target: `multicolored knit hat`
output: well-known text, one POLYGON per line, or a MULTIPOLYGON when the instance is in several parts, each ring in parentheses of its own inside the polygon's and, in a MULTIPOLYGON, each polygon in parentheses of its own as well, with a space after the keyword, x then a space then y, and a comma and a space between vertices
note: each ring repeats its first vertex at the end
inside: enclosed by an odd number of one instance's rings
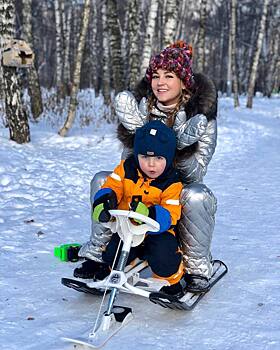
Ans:
POLYGON ((191 88, 194 82, 193 80, 192 63, 192 47, 183 41, 177 41, 173 44, 172 44, 154 56, 150 60, 149 67, 147 68, 146 75, 147 80, 151 83, 153 74, 157 69, 162 69, 173 72, 182 80, 186 88, 191 88))

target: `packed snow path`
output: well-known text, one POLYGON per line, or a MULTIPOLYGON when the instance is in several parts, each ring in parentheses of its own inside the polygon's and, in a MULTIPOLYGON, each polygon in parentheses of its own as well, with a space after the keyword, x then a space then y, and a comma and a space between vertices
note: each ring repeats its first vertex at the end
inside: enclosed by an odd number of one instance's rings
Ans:
MULTIPOLYGON (((229 273, 190 313, 166 310, 140 297, 120 294, 117 304, 133 307, 134 320, 111 342, 104 349, 134 349, 149 350, 153 349, 216 350, 275 350, 280 348, 280 291, 279 276, 280 254, 279 226, 280 188, 279 184, 280 164, 280 98, 271 99, 255 98, 253 110, 245 109, 245 99, 237 110, 232 109, 232 100, 221 98, 219 112, 219 133, 217 150, 209 167, 205 182, 219 199, 212 253, 215 258, 221 259, 229 266, 229 273)), ((9 141, 7 129, 0 129, 0 251, 1 255, 0 276, 0 324, 1 350, 57 350, 74 348, 60 340, 62 336, 74 336, 93 326, 100 303, 100 298, 83 295, 62 286, 60 282, 61 277, 71 276, 74 264, 61 263, 52 256, 53 246, 67 242, 82 242, 88 239, 90 230, 89 183, 96 171, 113 169, 119 160, 120 146, 115 139, 114 127, 100 129, 92 134, 82 135, 76 129, 67 139, 60 138, 55 131, 46 131, 41 124, 32 126, 32 142, 27 145, 18 145, 9 141)))

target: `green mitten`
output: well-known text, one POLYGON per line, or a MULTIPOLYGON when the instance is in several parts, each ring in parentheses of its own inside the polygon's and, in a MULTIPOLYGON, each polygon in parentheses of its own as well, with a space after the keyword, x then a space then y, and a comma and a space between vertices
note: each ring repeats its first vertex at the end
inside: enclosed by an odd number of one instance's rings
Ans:
MULTIPOLYGON (((147 216, 149 216, 149 209, 143 202, 139 201, 132 201, 130 205, 131 210, 135 211, 137 213, 147 216)), ((142 221, 135 219, 133 220, 137 222, 137 223, 142 224, 142 221)))
POLYGON ((110 221, 111 217, 111 216, 108 210, 105 209, 104 204, 105 203, 101 203, 94 207, 92 215, 94 221, 101 222, 106 222, 110 221))

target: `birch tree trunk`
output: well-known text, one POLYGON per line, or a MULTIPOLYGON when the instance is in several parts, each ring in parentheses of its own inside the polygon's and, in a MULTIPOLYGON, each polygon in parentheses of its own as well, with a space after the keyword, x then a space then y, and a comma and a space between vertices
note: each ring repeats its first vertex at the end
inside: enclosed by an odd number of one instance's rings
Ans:
MULTIPOLYGON (((22 103, 20 86, 17 73, 17 68, 11 67, 3 66, 3 76, 5 91, 5 105, 6 119, 9 129, 10 135, 10 139, 20 144, 30 142, 30 132, 28 122, 27 115, 22 103)), ((0 50, 2 50, 8 40, 14 38, 15 32, 15 5, 13 0, 0 0, 0 50)))
POLYGON ((90 64, 91 70, 91 77, 90 86, 93 86, 96 93, 98 90, 98 69, 97 58, 98 54, 97 49, 98 45, 97 38, 97 6, 96 1, 93 1, 91 5, 92 11, 92 15, 91 17, 92 19, 89 24, 90 48, 90 54, 91 66, 90 64))
POLYGON ((157 12, 158 13, 159 0, 151 0, 150 10, 149 11, 147 23, 146 32, 144 42, 143 53, 141 62, 140 73, 140 77, 143 77, 149 64, 149 61, 152 54, 152 47, 153 39, 155 31, 157 12))
POLYGON ((63 75, 64 81, 64 85, 66 88, 66 94, 69 95, 70 91, 71 78, 70 73, 70 45, 71 31, 72 13, 73 9, 71 4, 69 4, 69 5, 66 12, 66 19, 64 29, 65 46, 64 55, 63 75))
POLYGON ((203 72, 204 71, 205 61, 205 32, 206 28, 207 4, 207 0, 201 0, 200 5, 200 11, 199 30, 197 44, 196 66, 196 70, 199 72, 203 72))
POLYGON ((119 22, 117 14, 117 5, 116 0, 107 0, 107 18, 108 24, 110 45, 111 59, 111 66, 115 93, 121 92, 124 88, 124 67, 121 48, 121 35, 119 22))
POLYGON ((129 62, 129 69, 130 67, 129 76, 128 86, 130 89, 137 84, 136 83, 139 79, 139 53, 138 49, 139 41, 139 34, 138 36, 139 28, 139 0, 129 0, 129 21, 128 25, 129 39, 129 48, 128 52, 129 62))
POLYGON ((178 10, 177 1, 175 0, 167 0, 166 4, 165 21, 163 31, 163 43, 164 47, 168 46, 169 45, 175 41, 176 30, 178 25, 178 10))
POLYGON ((237 0, 231 0, 231 28, 230 33, 232 45, 232 60, 231 58, 232 64, 232 79, 233 83, 234 101, 234 107, 238 107, 240 105, 239 103, 239 99, 238 94, 239 96, 238 87, 238 79, 237 75, 236 58, 236 14, 237 0))
MULTIPOLYGON (((3 74, 3 68, 1 64, 2 60, 2 50, 1 52, 3 45, 3 41, 1 37, 0 38, 0 100, 4 100, 5 98, 5 86, 3 74)), ((0 23, 0 35, 2 35, 1 32, 2 28, 0 23)), ((0 13, 0 20, 2 18, 0 13)), ((1 4, 1 0, 0 2, 1 4)))
POLYGON ((187 1, 181 1, 179 5, 178 6, 179 14, 178 12, 179 18, 178 25, 176 29, 176 31, 175 38, 181 38, 185 39, 186 37, 185 29, 186 21, 184 20, 187 9, 188 4, 187 1))
POLYGON ((64 98, 63 75, 63 34, 61 10, 61 1, 63 0, 54 0, 55 17, 56 39, 56 76, 57 98, 57 102, 58 102, 63 98, 64 98))
POLYGON ((275 69, 274 81, 273 85, 272 90, 274 90, 279 93, 280 89, 280 59, 278 54, 277 61, 275 69))
MULTIPOLYGON (((0 64, 0 100, 4 99, 5 97, 4 91, 5 89, 3 74, 2 67, 0 64)), ((0 61, 1 59, 1 51, 0 53, 0 61)))
POLYGON ((250 75, 247 96, 247 103, 246 107, 248 108, 252 108, 253 102, 254 90, 256 81, 259 59, 263 41, 265 30, 267 16, 268 6, 269 0, 264 0, 263 6, 263 10, 259 29, 255 53, 254 55, 253 62, 250 75))
POLYGON ((229 24, 228 46, 228 55, 227 74, 227 97, 231 97, 232 91, 232 61, 233 55, 232 50, 233 50, 232 46, 233 40, 233 31, 232 33, 233 28, 232 23, 233 19, 232 12, 232 0, 231 1, 228 5, 228 10, 229 24))
MULTIPOLYGON (((43 111, 43 107, 42 100, 41 91, 38 73, 34 63, 27 71, 28 83, 28 93, 30 97, 32 115, 35 120, 38 118, 43 111)), ((23 20, 22 25, 22 29, 23 37, 29 44, 33 49, 33 43, 32 20, 32 0, 26 0, 22 2, 23 6, 22 13, 23 20)), ((35 59, 36 61, 36 56, 35 59)))
MULTIPOLYGON (((224 91, 225 89, 223 77, 224 75, 224 66, 225 59, 227 55, 225 53, 225 43, 228 32, 227 19, 224 18, 227 16, 223 16, 221 28, 221 30, 219 42, 219 55, 218 59, 219 65, 219 71, 218 75, 220 83, 218 87, 221 91, 224 91)), ((225 7, 224 5, 223 9, 223 11, 225 7)))
POLYGON ((4 15, 3 2, 4 1, 0 0, 0 11, 1 9, 0 16, 0 100, 5 99, 5 85, 3 73, 3 68, 1 63, 2 61, 2 51, 4 44, 4 40, 2 36, 3 35, 2 33, 4 29, 4 27, 2 23, 4 20, 4 15))
POLYGON ((258 29, 258 17, 256 14, 256 9, 250 8, 249 13, 250 17, 252 17, 251 25, 250 28, 250 32, 252 33, 248 33, 249 38, 248 39, 249 45, 244 45, 243 50, 243 55, 239 56, 241 60, 243 57, 247 57, 247 61, 245 65, 242 70, 241 81, 243 82, 244 86, 244 91, 248 92, 247 91, 248 89, 248 85, 251 69, 251 64, 252 60, 255 50, 255 45, 258 29))
POLYGON ((62 136, 66 136, 69 130, 72 126, 74 121, 77 103, 77 94, 79 89, 80 81, 81 69, 84 47, 85 45, 86 35, 88 28, 90 13, 90 6, 91 0, 85 0, 84 5, 82 25, 77 51, 75 66, 74 72, 73 81, 70 97, 70 101, 67 119, 63 127, 58 133, 62 136))
POLYGON ((128 1, 123 8, 123 10, 125 14, 122 27, 121 44, 121 48, 123 60, 125 63, 128 62, 128 64, 124 64, 123 75, 124 73, 124 84, 126 88, 129 84, 130 75, 130 71, 129 50, 130 50, 129 45, 130 36, 129 29, 129 16, 130 18, 129 12, 130 0, 128 0, 128 1))
POLYGON ((103 47, 103 73, 102 92, 104 97, 104 101, 107 106, 110 106, 111 102, 110 87, 110 82, 111 80, 109 63, 110 61, 109 37, 109 33, 107 21, 107 6, 106 2, 104 2, 101 9, 102 13, 103 35, 102 45, 103 47))
POLYGON ((278 73, 276 69, 277 65, 277 60, 279 60, 279 53, 280 55, 279 48, 280 34, 279 32, 280 18, 277 12, 278 8, 279 8, 279 4, 274 3, 270 10, 271 16, 269 22, 269 29, 268 34, 269 46, 267 56, 266 65, 266 69, 267 73, 265 77, 265 90, 264 92, 266 96, 271 97, 272 91, 273 93, 274 82, 277 76, 280 78, 278 73))

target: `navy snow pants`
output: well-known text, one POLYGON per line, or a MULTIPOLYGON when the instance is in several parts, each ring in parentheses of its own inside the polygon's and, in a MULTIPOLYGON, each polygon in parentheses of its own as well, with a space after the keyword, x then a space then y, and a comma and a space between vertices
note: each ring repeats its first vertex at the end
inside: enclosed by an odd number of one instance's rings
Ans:
MULTIPOLYGON (((130 251, 127 264, 128 264, 136 258, 139 258, 147 261, 152 271, 157 275, 164 278, 169 277, 177 272, 183 257, 179 251, 178 239, 171 233, 167 231, 159 234, 148 234, 145 238, 142 244, 136 247, 132 247, 130 251)), ((120 239, 117 233, 114 233, 102 256, 104 261, 105 262, 112 266, 120 239)), ((119 253, 120 254, 122 244, 121 242, 119 253)))

